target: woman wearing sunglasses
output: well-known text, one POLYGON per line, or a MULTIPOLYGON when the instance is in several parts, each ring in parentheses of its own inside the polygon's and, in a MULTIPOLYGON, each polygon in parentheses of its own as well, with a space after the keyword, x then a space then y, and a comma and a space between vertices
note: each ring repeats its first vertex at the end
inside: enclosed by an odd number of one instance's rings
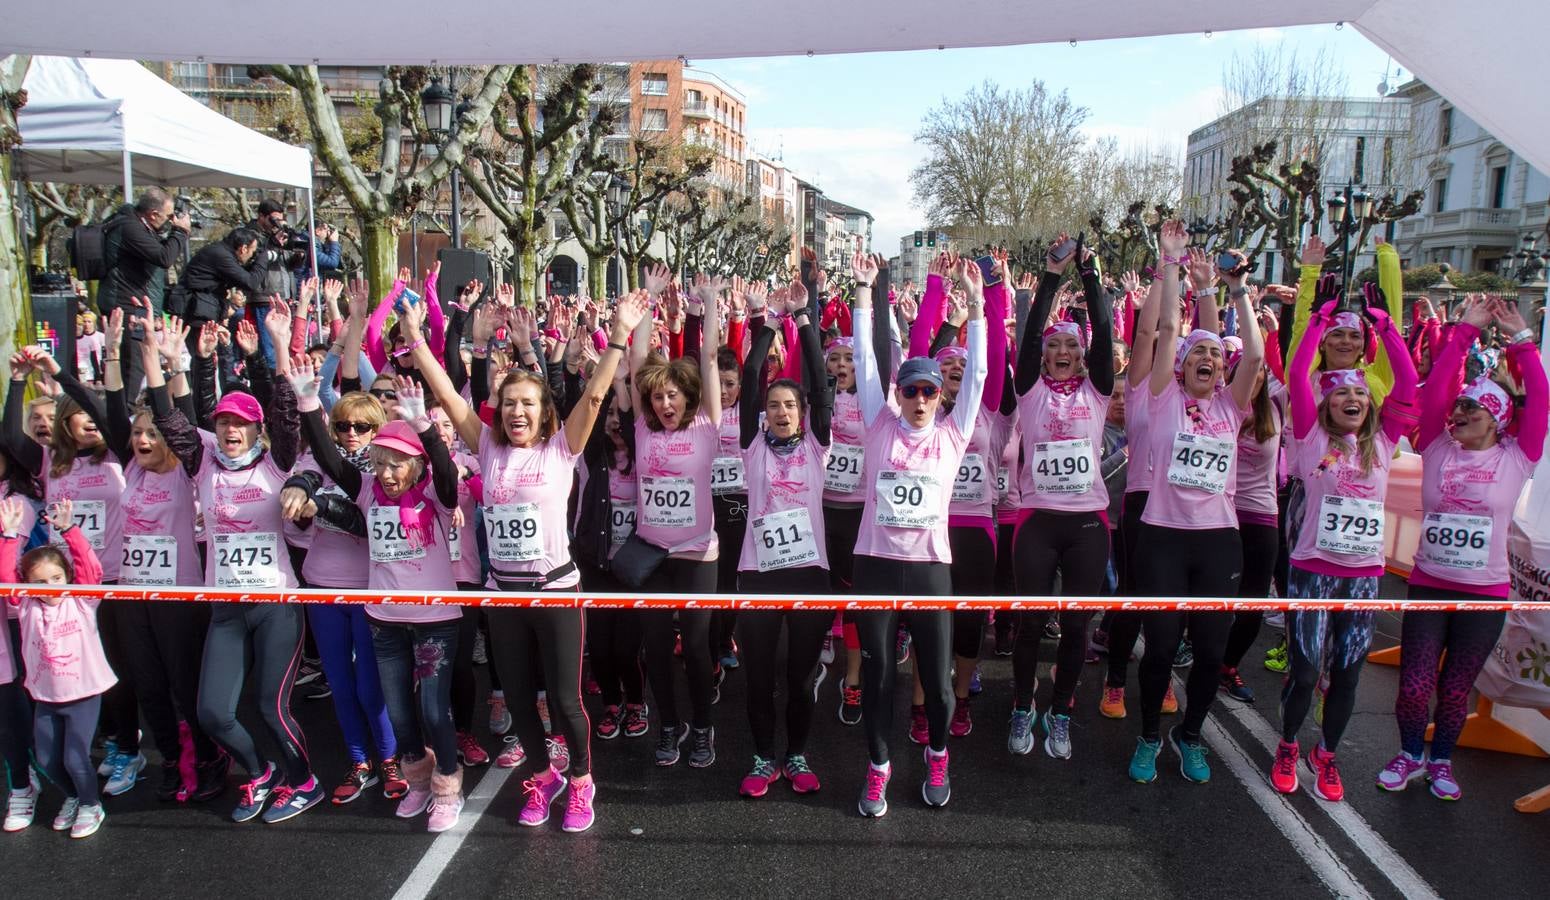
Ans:
MULTIPOLYGON (((938 419, 943 381, 940 365, 928 356, 909 359, 899 368, 892 404, 886 397, 872 339, 872 288, 881 267, 877 258, 857 254, 851 263, 856 283, 855 363, 859 405, 866 425, 864 482, 867 488, 854 561, 854 582, 858 594, 950 596, 952 589, 948 515, 954 481, 971 439, 986 380, 986 342, 983 277, 974 262, 960 263, 956 275, 967 291, 967 358, 961 386, 952 414, 938 419)), ((863 724, 867 735, 870 764, 858 808, 863 816, 880 817, 887 812, 886 787, 891 775, 889 740, 893 717, 894 647, 899 617, 898 611, 867 611, 856 617, 863 653, 863 724)), ((952 657, 952 613, 916 611, 909 615, 922 680, 929 733, 922 796, 929 806, 944 807, 950 798, 946 743, 954 701, 949 676, 952 657)))

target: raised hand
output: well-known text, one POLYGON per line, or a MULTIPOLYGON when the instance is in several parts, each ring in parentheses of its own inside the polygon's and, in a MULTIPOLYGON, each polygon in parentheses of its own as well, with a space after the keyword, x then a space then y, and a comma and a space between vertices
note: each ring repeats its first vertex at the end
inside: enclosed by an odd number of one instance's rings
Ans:
POLYGON ((947 308, 946 321, 953 326, 961 328, 967 320, 968 309, 962 292, 954 292, 949 295, 947 308))
POLYGON ((950 255, 945 252, 940 252, 929 262, 928 273, 945 278, 950 276, 951 272, 952 264, 950 255))
POLYGON ((18 534, 24 515, 22 501, 19 496, 8 496, 0 502, 0 532, 14 536, 18 534))
POLYGON ((1024 272, 1019 277, 1015 286, 1018 291, 1035 291, 1037 287, 1037 281, 1031 272, 1024 272))
POLYGON ((318 291, 319 285, 319 280, 315 275, 302 280, 298 287, 297 317, 305 318, 318 291))
POLYGON ((427 417, 424 389, 416 380, 396 375, 394 379, 398 402, 397 411, 399 418, 406 422, 423 424, 427 417))
POLYGON ((665 293, 654 292, 648 287, 648 293, 654 296, 662 295, 663 311, 669 323, 673 323, 679 321, 683 315, 684 307, 683 301, 675 285, 669 280, 664 287, 665 293))
POLYGON ((56 531, 62 534, 75 524, 73 520, 73 501, 67 497, 53 504, 48 509, 45 515, 46 520, 53 526, 56 531))
POLYGON ((113 352, 122 346, 122 338, 125 326, 124 309, 120 306, 115 308, 107 315, 104 331, 104 341, 108 352, 113 352))
POLYGON ((853 256, 851 264, 851 272, 858 286, 872 287, 878 277, 879 267, 877 259, 871 255, 862 253, 858 251, 853 256))
POLYGON ((240 320, 234 338, 239 349, 246 358, 257 353, 259 349, 259 339, 258 334, 251 322, 244 318, 240 320))
POLYGON ((289 305, 278 295, 274 295, 271 299, 270 307, 264 319, 264 326, 278 351, 289 347, 292 329, 292 311, 289 305))
POLYGON ((1215 288, 1217 280, 1217 271, 1214 263, 1204 249, 1192 246, 1188 251, 1188 276, 1192 289, 1198 294, 1203 294, 1211 291, 1215 288))
POLYGON ((961 259, 955 271, 956 279, 964 288, 968 305, 972 307, 983 304, 984 279, 978 265, 971 260, 961 259))
POLYGON ((203 359, 210 359, 215 353, 220 337, 221 327, 215 321, 203 322, 196 345, 196 354, 203 359))
POLYGON ((898 297, 897 304, 900 313, 907 322, 914 322, 918 315, 918 304, 912 296, 906 295, 898 297))
POLYGON ((635 291, 620 298, 615 308, 613 320, 610 329, 610 342, 618 344, 624 344, 636 327, 649 313, 650 300, 648 291, 635 291))
POLYGON ((1120 283, 1124 292, 1134 294, 1139 293, 1141 289, 1141 282, 1137 273, 1134 270, 1123 273, 1120 277, 1120 283))
POLYGON ((369 305, 368 286, 366 281, 360 279, 351 282, 348 295, 348 318, 364 323, 368 314, 369 305))
POLYGON ((652 297, 660 296, 663 292, 673 281, 671 270, 660 262, 646 268, 643 273, 645 288, 652 297))
POLYGON ((1514 335, 1528 328, 1526 322, 1522 316, 1517 305, 1507 298, 1497 297, 1491 301, 1494 319, 1509 339, 1514 335))
POLYGON ((535 318, 533 312, 525 307, 515 307, 507 311, 508 340, 519 350, 530 350, 535 327, 535 318))
POLYGON ((498 286, 496 293, 496 300, 499 305, 507 309, 515 308, 515 286, 509 283, 505 283, 498 286))
POLYGON ((426 306, 424 302, 418 303, 405 303, 397 319, 402 334, 409 344, 419 342, 423 337, 423 328, 426 317, 426 306))
POLYGON ((692 295, 708 308, 712 308, 719 294, 726 286, 726 281, 724 277, 719 275, 707 275, 703 273, 695 277, 692 289, 692 295))
POLYGON ((1188 234, 1183 222, 1176 220, 1171 220, 1163 224, 1159 234, 1159 250, 1162 257, 1178 258, 1183 256, 1188 243, 1188 234))
POLYGON ((1304 245, 1300 260, 1302 266, 1322 266, 1326 258, 1326 247, 1319 235, 1311 235, 1304 245))
POLYGON ((181 361, 190 329, 179 317, 171 316, 167 321, 161 333, 157 348, 164 365, 169 368, 176 368, 181 361))
POLYGON ((398 271, 396 281, 405 285, 409 284, 412 278, 412 272, 410 268, 406 266, 401 266, 398 271))
POLYGON ((328 304, 331 311, 337 310, 337 301, 344 291, 344 283, 337 279, 328 279, 322 282, 322 288, 324 300, 328 304))
POLYGON ((768 302, 767 287, 761 282, 748 284, 744 293, 747 308, 750 315, 759 315, 764 313, 768 302))
POLYGON ((1427 297, 1423 296, 1416 299, 1414 310, 1414 317, 1416 322, 1420 322, 1436 318, 1435 308, 1427 297))
POLYGON ((1485 294, 1466 294, 1462 321, 1482 331, 1490 325, 1494 317, 1494 312, 1485 294))
POLYGON ((293 356, 289 369, 284 375, 296 395, 299 411, 306 412, 320 408, 319 395, 321 384, 321 378, 314 366, 310 355, 304 353, 293 356))

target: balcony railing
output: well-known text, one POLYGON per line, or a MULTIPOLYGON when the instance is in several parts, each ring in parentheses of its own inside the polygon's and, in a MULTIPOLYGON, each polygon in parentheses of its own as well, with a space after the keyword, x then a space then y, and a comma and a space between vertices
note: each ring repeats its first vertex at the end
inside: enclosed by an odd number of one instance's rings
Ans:
POLYGON ((683 108, 683 115, 688 116, 707 118, 711 117, 710 107, 704 100, 699 101, 685 101, 683 108))

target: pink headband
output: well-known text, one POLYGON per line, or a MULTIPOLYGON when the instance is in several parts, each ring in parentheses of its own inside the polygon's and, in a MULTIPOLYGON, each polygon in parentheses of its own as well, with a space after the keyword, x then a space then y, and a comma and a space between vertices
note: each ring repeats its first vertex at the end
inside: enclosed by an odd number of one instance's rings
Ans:
POLYGON ((826 354, 834 351, 838 349, 853 349, 853 339, 849 336, 836 338, 829 342, 825 349, 826 354))
POLYGON ((1325 401, 1336 390, 1342 387, 1352 387, 1369 390, 1364 371, 1359 369, 1343 369, 1323 372, 1319 380, 1321 395, 1321 402, 1325 401))
POLYGON ((1345 311, 1336 313, 1331 322, 1330 330, 1339 329, 1347 329, 1363 333, 1362 319, 1354 312, 1345 311))
POLYGON ((1190 334, 1183 338, 1176 354, 1174 369, 1176 375, 1183 375, 1184 360, 1196 345, 1208 341, 1216 344, 1219 349, 1222 345, 1219 336, 1209 331, 1202 329, 1194 329, 1190 334))
POLYGON ((1480 406, 1489 412, 1495 420, 1499 430, 1506 427, 1512 417, 1513 407, 1511 399, 1506 392, 1487 375, 1481 375, 1465 387, 1459 396, 1459 400, 1468 400, 1480 406))
POLYGON ((1042 337, 1046 340, 1056 334, 1065 334, 1075 338, 1083 349, 1086 350, 1086 339, 1082 329, 1073 321, 1059 321, 1045 329, 1042 337))
POLYGON ((938 351, 934 358, 940 364, 945 362, 950 359, 967 359, 967 352, 965 348, 954 345, 950 345, 938 351))
POLYGON ((1243 354, 1244 347, 1242 339, 1235 334, 1222 339, 1227 371, 1233 369, 1241 358, 1243 354))

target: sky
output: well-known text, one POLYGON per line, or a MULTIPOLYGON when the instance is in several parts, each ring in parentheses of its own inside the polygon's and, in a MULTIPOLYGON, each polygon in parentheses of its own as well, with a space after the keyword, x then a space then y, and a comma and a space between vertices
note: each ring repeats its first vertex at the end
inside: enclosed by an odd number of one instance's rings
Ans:
POLYGON ((1386 70, 1393 84, 1394 62, 1352 28, 1328 25, 1090 42, 977 49, 691 61, 696 67, 716 74, 746 95, 749 150, 781 159, 801 177, 819 185, 828 196, 874 214, 873 249, 891 257, 898 252, 900 237, 928 224, 912 203, 909 174, 922 158, 913 136, 927 112, 988 79, 1008 88, 1022 88, 1038 78, 1052 91, 1067 90, 1073 102, 1090 110, 1084 129, 1092 137, 1114 136, 1123 146, 1172 151, 1182 163, 1188 133, 1224 114, 1223 70, 1235 55, 1251 52, 1257 44, 1280 44, 1309 57, 1323 48, 1345 72, 1348 96, 1374 97, 1386 70))

